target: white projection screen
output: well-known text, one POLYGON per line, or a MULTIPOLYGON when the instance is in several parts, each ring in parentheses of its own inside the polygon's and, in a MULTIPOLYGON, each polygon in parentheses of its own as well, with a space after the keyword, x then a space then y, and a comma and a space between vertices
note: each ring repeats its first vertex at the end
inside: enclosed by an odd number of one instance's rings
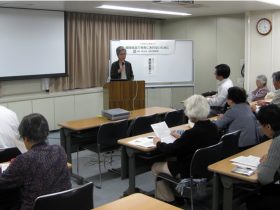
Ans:
POLYGON ((31 78, 43 78, 59 76, 66 76, 66 60, 65 55, 66 51, 65 39, 64 12, 37 10, 20 9, 4 8, 0 8, 0 80, 26 79, 31 78))

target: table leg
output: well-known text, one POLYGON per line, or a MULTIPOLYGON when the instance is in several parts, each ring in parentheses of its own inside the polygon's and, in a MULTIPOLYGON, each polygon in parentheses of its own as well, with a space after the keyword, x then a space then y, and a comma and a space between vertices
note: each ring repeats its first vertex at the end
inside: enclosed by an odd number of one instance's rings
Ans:
POLYGON ((61 146, 63 146, 67 155, 67 161, 70 163, 72 163, 71 152, 71 134, 69 130, 64 128, 61 128, 60 131, 60 138, 61 146))
POLYGON ((229 177, 221 176, 221 180, 223 185, 223 210, 232 210, 233 200, 233 180, 229 177))
POLYGON ((212 210, 218 210, 219 208, 219 200, 220 186, 219 175, 215 173, 214 172, 213 179, 213 188, 212 203, 212 210))
POLYGON ((126 148, 127 147, 123 146, 121 148, 121 178, 124 179, 128 177, 128 160, 127 155, 126 148))
POLYGON ((134 149, 128 148, 127 146, 126 151, 129 158, 129 186, 127 192, 128 195, 135 193, 135 173, 136 175, 135 168, 135 153, 134 149))

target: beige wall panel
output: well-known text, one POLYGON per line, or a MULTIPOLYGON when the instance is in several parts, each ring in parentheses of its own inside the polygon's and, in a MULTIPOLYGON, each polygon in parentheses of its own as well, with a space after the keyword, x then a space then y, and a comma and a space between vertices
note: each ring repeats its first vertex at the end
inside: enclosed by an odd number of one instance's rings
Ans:
POLYGON ((93 117, 95 117, 99 115, 101 115, 101 111, 103 110, 103 93, 101 92, 97 93, 88 94, 80 95, 75 95, 75 115, 77 119, 93 117))
POLYGON ((231 73, 230 77, 234 84, 243 87, 241 72, 241 69, 244 62, 244 52, 245 30, 244 15, 236 16, 229 16, 219 17, 217 20, 217 63, 225 63, 229 65, 231 69, 231 73))
POLYGON ((21 121, 23 117, 34 112, 32 110, 32 105, 31 101, 19 101, 17 102, 9 102, 8 104, 8 108, 12 110, 17 114, 19 122, 20 121, 21 121))
POLYGON ((54 117, 55 119, 54 112, 54 99, 52 98, 48 98, 44 99, 40 99, 32 100, 33 112, 34 113, 39 113, 43 115, 47 120, 48 121, 50 130, 58 129, 59 128, 56 124, 55 126, 55 122, 54 117))
POLYGON ((171 97, 171 88, 147 88, 147 105, 148 107, 155 106, 170 107, 172 106, 171 97))
POLYGON ((55 117, 55 124, 57 127, 57 124, 63 122, 75 119, 75 113, 74 100, 74 96, 66 96, 62 97, 58 97, 54 98, 55 117))

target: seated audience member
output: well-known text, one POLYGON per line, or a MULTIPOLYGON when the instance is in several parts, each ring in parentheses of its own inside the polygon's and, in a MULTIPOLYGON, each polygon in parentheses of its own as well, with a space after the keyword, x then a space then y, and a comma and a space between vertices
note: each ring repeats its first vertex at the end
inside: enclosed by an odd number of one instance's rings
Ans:
POLYGON ((246 92, 243 88, 236 87, 232 87, 228 89, 227 102, 230 108, 226 111, 224 115, 219 115, 218 120, 214 122, 218 127, 220 129, 226 129, 226 133, 232 132, 238 130, 242 130, 240 135, 238 144, 241 150, 245 149, 259 143, 259 138, 260 134, 257 120, 249 105, 246 101, 247 97, 246 92))
POLYGON ((279 200, 280 196, 280 185, 275 183, 275 179, 280 173, 280 112, 280 108, 276 105, 272 104, 260 108, 260 110, 257 115, 262 130, 265 135, 273 139, 270 147, 267 154, 262 157, 259 165, 257 169, 258 181, 262 185, 260 193, 249 198, 247 202, 247 210, 261 210, 268 209, 270 210, 275 209, 280 209, 280 204, 279 200))
MULTIPOLYGON (((271 99, 271 104, 275 104, 280 107, 280 71, 279 71, 272 73, 273 86, 274 84, 275 91, 267 93, 267 94, 264 101, 262 100, 258 101, 258 105, 261 106, 269 104, 265 101, 265 100, 269 99, 271 99)), ((251 104, 251 108, 253 112, 258 112, 257 107, 254 103, 252 106, 251 104)))
POLYGON ((251 93, 249 97, 252 102, 254 101, 263 100, 268 92, 269 92, 269 90, 266 85, 267 85, 267 77, 264 75, 258 75, 256 79, 256 83, 257 89, 256 89, 253 91, 251 93))
POLYGON ((223 112, 226 103, 227 93, 228 89, 233 86, 233 85, 232 81, 228 78, 230 75, 230 68, 228 65, 224 64, 220 64, 215 67, 216 70, 215 71, 216 78, 218 81, 217 94, 213 95, 214 96, 207 97, 208 102, 211 108, 209 117, 214 116, 218 114, 223 112))
POLYGON ((7 169, 0 174, 0 210, 9 209, 32 210, 34 200, 39 196, 42 195, 70 189, 71 185, 69 172, 67 166, 67 159, 65 151, 61 146, 55 145, 47 145, 45 142, 49 132, 49 128, 47 120, 41 114, 31 114, 24 117, 19 126, 19 133, 23 140, 28 151, 18 156, 12 161, 7 169))
POLYGON ((272 98, 272 99, 271 103, 273 104, 277 104, 275 105, 280 106, 280 71, 276 71, 278 72, 274 72, 272 75, 273 84, 275 89, 274 94, 272 98))
MULTIPOLYGON (((166 162, 160 162, 154 163, 151 170, 154 175, 161 173, 165 173, 173 176, 179 178, 184 178, 189 177, 189 173, 190 163, 193 155, 198 148, 206 147, 210 145, 216 144, 219 140, 218 131, 217 126, 207 119, 210 109, 209 105, 205 97, 198 95, 193 95, 184 102, 186 110, 186 115, 188 116, 189 120, 193 122, 194 126, 180 135, 174 130, 171 134, 177 139, 172 143, 168 144, 161 142, 161 139, 157 137, 154 138, 154 143, 159 151, 169 156, 175 157, 175 159, 169 160, 166 162)), ((175 197, 173 191, 168 182, 161 180, 156 183, 157 187, 156 188, 155 197, 164 201, 169 202, 175 202, 175 197)))
POLYGON ((16 113, 9 109, 5 107, 0 105, 0 149, 3 148, 7 148, 16 147, 15 142, 16 141, 19 139, 18 128, 19 124, 18 119, 16 113))

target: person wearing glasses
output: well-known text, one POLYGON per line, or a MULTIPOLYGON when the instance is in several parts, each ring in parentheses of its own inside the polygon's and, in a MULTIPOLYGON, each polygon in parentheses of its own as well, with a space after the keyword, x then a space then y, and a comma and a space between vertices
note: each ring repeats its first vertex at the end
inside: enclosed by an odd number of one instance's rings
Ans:
POLYGON ((118 57, 118 61, 113 62, 111 66, 110 75, 112 80, 117 79, 129 80, 133 80, 134 78, 134 76, 131 63, 125 60, 126 58, 126 50, 123 46, 119 46, 116 50, 116 53, 118 57))

